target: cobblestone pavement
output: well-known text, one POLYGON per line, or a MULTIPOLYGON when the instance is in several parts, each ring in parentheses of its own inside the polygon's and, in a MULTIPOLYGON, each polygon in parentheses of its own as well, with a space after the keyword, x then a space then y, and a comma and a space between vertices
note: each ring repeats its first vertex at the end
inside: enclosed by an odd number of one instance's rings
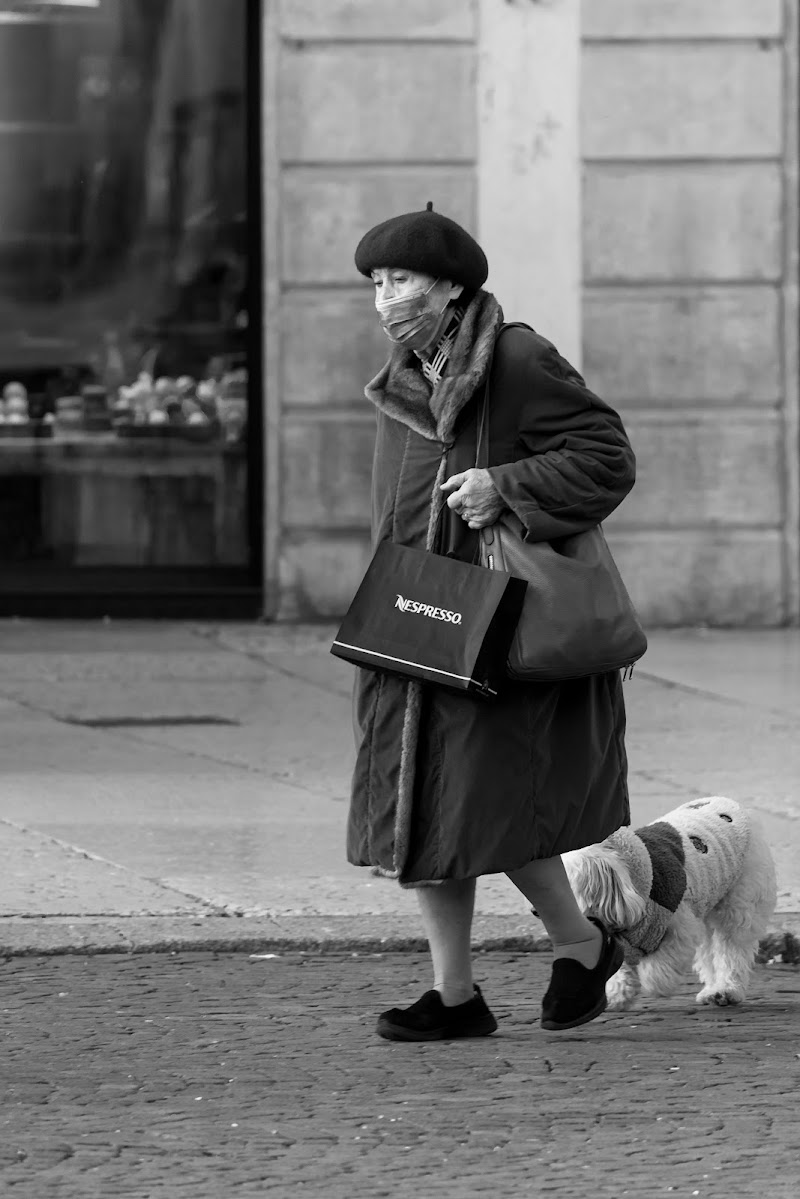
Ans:
POLYGON ((250 961, 246 955, 181 954, 7 959, 0 967, 4 1051, 0 1071, 0 1194, 40 1199, 97 1196, 214 1199, 251 1195, 353 1199, 552 1195, 563 1197, 690 1196, 732 1199, 760 1195, 786 1199, 799 1193, 800 971, 785 965, 758 968, 748 1003, 739 1009, 696 1008, 689 979, 679 996, 601 1019, 569 1034, 546 1034, 538 1027, 538 1004, 550 971, 547 954, 479 955, 477 975, 500 1022, 499 1034, 481 1041, 412 1045, 383 1042, 372 1031, 381 1008, 411 1001, 428 985, 427 963, 423 955, 290 955, 250 961))

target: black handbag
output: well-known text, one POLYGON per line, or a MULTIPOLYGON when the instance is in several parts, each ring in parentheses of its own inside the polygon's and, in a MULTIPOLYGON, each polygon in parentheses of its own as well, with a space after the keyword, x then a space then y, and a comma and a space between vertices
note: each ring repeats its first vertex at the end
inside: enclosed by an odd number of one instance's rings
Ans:
MULTIPOLYGON (((480 530, 480 561, 486 568, 524 579, 528 585, 521 614, 510 645, 506 673, 518 681, 541 682, 564 681, 619 669, 630 670, 647 649, 646 636, 599 525, 579 533, 551 541, 527 542, 522 522, 512 513, 505 512, 494 525, 480 530)), ((490 384, 487 376, 477 438, 476 467, 485 467, 488 462, 488 417, 490 405, 490 384)))
POLYGON ((505 676, 505 666, 513 633, 521 611, 527 584, 509 574, 462 562, 450 557, 384 541, 377 550, 331 646, 331 653, 359 666, 377 669, 493 700, 505 676))

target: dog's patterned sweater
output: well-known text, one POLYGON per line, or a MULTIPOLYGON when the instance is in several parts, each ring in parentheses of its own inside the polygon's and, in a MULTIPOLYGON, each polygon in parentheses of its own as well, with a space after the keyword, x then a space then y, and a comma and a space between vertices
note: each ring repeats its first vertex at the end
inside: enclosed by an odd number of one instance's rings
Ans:
POLYGON ((638 957, 651 953, 658 947, 667 931, 671 917, 683 899, 686 889, 685 855, 681 835, 673 826, 662 820, 634 831, 633 835, 638 843, 635 854, 624 854, 634 883, 639 893, 648 896, 645 914, 640 921, 625 932, 624 937, 638 957))
POLYGON ((692 907, 696 901, 699 910, 705 911, 714 906, 726 892, 749 839, 749 823, 740 806, 725 799, 712 797, 682 805, 658 821, 634 830, 621 828, 608 839, 625 863, 638 893, 646 898, 646 910, 642 919, 622 934, 627 961, 634 963, 657 948, 668 930, 672 915, 684 900, 692 907), (694 856, 687 871, 687 855, 694 856))

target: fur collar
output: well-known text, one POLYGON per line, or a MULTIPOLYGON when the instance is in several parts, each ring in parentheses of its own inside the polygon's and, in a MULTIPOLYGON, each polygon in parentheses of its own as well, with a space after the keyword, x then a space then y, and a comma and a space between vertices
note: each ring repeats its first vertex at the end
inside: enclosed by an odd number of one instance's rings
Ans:
POLYGON ((401 346, 394 346, 390 359, 365 389, 365 395, 380 410, 426 438, 448 444, 452 439, 458 415, 485 378, 497 333, 503 320, 502 310, 494 296, 480 289, 467 308, 451 353, 444 377, 431 389, 424 377, 415 353, 401 346))

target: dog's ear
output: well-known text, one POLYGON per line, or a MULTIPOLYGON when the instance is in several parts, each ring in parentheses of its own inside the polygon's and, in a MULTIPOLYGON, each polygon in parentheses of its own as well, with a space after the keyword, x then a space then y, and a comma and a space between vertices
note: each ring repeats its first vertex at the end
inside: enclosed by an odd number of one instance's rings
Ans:
POLYGON ((629 929, 645 915, 646 899, 638 893, 633 885, 628 867, 614 850, 604 844, 564 855, 564 862, 570 883, 583 910, 594 914, 611 929, 629 929))

